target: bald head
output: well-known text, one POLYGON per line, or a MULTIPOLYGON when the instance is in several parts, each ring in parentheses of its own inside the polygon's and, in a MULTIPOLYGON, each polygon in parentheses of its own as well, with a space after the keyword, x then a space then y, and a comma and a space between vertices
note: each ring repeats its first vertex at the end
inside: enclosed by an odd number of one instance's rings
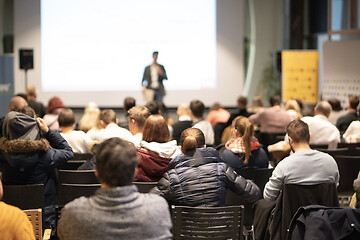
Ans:
POLYGON ((329 117, 330 113, 332 109, 331 105, 326 101, 322 101, 320 102, 316 105, 314 111, 315 109, 315 115, 323 115, 327 117, 329 117))
POLYGON ((189 114, 190 108, 188 103, 182 103, 178 106, 177 111, 178 116, 189 116, 189 114))
POLYGON ((13 97, 10 101, 9 106, 9 112, 12 111, 16 111, 25 106, 29 106, 28 105, 27 101, 23 98, 19 96, 17 96, 13 97))

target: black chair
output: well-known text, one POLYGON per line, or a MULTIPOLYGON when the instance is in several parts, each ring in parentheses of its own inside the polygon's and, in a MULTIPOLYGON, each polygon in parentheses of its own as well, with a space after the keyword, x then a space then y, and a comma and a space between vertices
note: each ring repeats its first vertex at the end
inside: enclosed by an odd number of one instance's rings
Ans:
POLYGON ((4 185, 3 188, 4 194, 2 200, 6 203, 18 207, 23 210, 32 209, 36 209, 40 208, 44 210, 45 201, 44 188, 44 184, 35 184, 33 185, 4 185))
POLYGON ((324 149, 328 149, 328 144, 310 144, 310 148, 316 150, 324 149))
POLYGON ((77 170, 80 166, 86 162, 86 160, 70 160, 68 161, 63 165, 59 167, 59 169, 66 170, 77 170))
POLYGON ((340 197, 340 195, 351 196, 354 192, 353 185, 353 181, 357 178, 360 168, 360 157, 359 155, 357 156, 335 156, 334 158, 338 166, 340 177, 339 185, 337 189, 340 197))
POLYGON ((59 170, 58 173, 58 183, 61 184, 65 183, 66 184, 95 184, 99 183, 95 175, 95 170, 59 170))
POLYGON ((176 206, 172 206, 173 235, 175 240, 180 239, 243 239, 242 229, 243 231, 243 206, 219 207, 194 207, 176 206))
POLYGON ((351 151, 347 148, 338 148, 336 149, 316 149, 316 150, 327 153, 332 156, 341 155, 351 155, 351 151))
POLYGON ((156 185, 157 187, 157 182, 133 182, 133 184, 137 187, 139 192, 142 193, 149 193, 151 189, 155 187, 156 185))
POLYGON ((89 160, 93 155, 94 154, 88 153, 74 153, 74 158, 73 156, 72 160, 89 160))
POLYGON ((93 195, 101 186, 100 184, 61 184, 58 189, 58 204, 60 205, 64 205, 73 200, 82 196, 89 197, 93 195))

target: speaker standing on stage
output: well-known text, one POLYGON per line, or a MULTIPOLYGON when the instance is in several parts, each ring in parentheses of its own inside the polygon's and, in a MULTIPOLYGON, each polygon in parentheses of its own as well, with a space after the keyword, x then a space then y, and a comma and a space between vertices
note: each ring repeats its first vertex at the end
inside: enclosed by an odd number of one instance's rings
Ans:
POLYGON ((167 80, 167 77, 166 72, 164 66, 157 63, 158 53, 159 52, 153 52, 153 63, 150 65, 145 67, 144 73, 142 81, 143 90, 145 98, 146 101, 154 100, 162 102, 165 95, 165 89, 163 83, 163 79, 167 80), (154 93, 152 99, 149 99, 148 95, 149 91, 154 93), (144 85, 145 80, 147 83, 147 85, 144 85))

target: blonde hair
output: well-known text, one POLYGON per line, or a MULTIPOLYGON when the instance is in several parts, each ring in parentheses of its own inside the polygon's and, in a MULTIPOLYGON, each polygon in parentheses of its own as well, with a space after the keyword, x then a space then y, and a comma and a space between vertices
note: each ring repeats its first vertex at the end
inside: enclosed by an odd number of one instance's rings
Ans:
POLYGON ((301 110, 299 105, 297 101, 295 100, 289 100, 286 102, 285 109, 285 110, 289 110, 291 109, 295 111, 296 111, 297 115, 298 120, 299 119, 302 118, 301 110))
POLYGON ((100 124, 100 110, 96 103, 92 102, 89 102, 86 106, 82 117, 79 122, 78 127, 81 130, 85 132, 88 132, 91 128, 100 129, 102 128, 100 124))
POLYGON ((250 158, 251 152, 251 141, 254 135, 254 127, 252 123, 248 118, 241 116, 234 118, 232 125, 234 130, 238 133, 242 140, 244 145, 245 151, 244 158, 244 164, 248 164, 250 158))

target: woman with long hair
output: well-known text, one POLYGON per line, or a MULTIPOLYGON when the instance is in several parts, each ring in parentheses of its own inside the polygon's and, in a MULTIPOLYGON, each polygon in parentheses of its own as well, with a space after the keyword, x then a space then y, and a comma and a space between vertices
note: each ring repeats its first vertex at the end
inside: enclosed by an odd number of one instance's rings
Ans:
MULTIPOLYGON (((96 132, 102 129, 100 122, 100 110, 96 103, 94 102, 89 102, 86 106, 84 112, 84 113, 80 120, 78 124, 78 129, 83 131, 87 134, 91 129, 92 131, 92 132, 96 132)), ((89 135, 92 136, 91 132, 90 131, 89 135)))
POLYGON ((140 147, 138 150, 138 155, 140 159, 140 163, 137 170, 135 180, 136 181, 155 182, 159 180, 166 171, 169 163, 172 159, 172 158, 180 153, 180 151, 175 140, 170 141, 170 134, 166 120, 160 115, 151 115, 146 121, 144 126, 142 139, 140 142, 140 147))
POLYGON ((253 202, 257 200, 261 197, 261 193, 258 187, 251 181, 247 180, 236 174, 234 170, 222 161, 217 151, 211 147, 205 147, 205 137, 201 130, 194 128, 189 128, 183 131, 180 140, 182 153, 174 158, 169 164, 168 170, 158 184, 152 191, 162 196, 173 204, 177 205, 210 207, 225 206, 225 197, 227 188, 239 195, 246 201, 253 202))
POLYGON ((234 140, 229 141, 225 144, 226 150, 220 155, 224 162, 228 164, 235 169, 242 168, 268 168, 268 160, 266 152, 259 146, 259 142, 254 138, 254 127, 252 123, 249 119, 245 117, 239 116, 233 120, 232 126, 233 130, 234 140))

